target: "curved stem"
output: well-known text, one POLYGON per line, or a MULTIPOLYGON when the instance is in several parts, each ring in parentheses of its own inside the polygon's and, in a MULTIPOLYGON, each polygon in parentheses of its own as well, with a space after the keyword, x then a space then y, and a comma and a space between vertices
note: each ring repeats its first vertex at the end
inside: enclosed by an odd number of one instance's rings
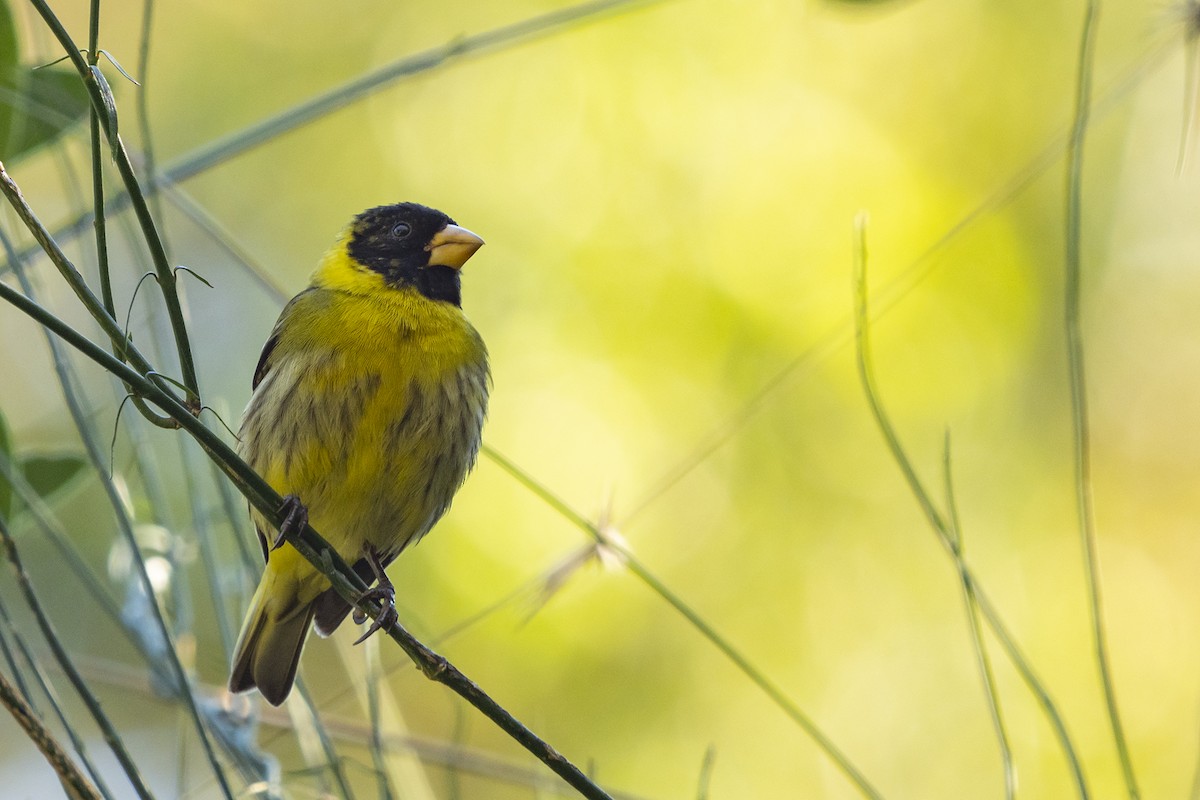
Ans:
POLYGON ((854 316, 857 370, 872 416, 881 432, 892 456, 935 535, 956 564, 964 591, 973 595, 986 622, 996 635, 1009 659, 1017 669, 1048 717, 1070 768, 1080 800, 1086 800, 1090 795, 1082 765, 1064 721, 1043 683, 1036 674, 963 558, 961 547, 946 518, 939 512, 919 477, 883 407, 875 381, 869 346, 869 315, 866 273, 865 215, 860 215, 855 224, 854 316))
MULTIPOLYGON (((128 340, 114 317, 108 313, 101 300, 97 298, 78 271, 38 219, 26 201, 19 187, 0 162, 0 194, 4 195, 41 248, 47 255, 88 312, 111 341, 123 343, 118 354, 141 371, 149 371, 153 368, 128 340)), ((10 266, 15 270, 19 267, 20 259, 20 253, 15 260, 10 255, 10 266)))
MULTIPOLYGON (((175 272, 170 267, 162 240, 125 148, 107 113, 104 92, 93 71, 93 65, 84 59, 78 47, 57 17, 44 0, 30 0, 33 5, 62 46, 84 82, 91 100, 92 113, 98 116, 150 252, 174 336, 184 384, 190 390, 186 406, 194 413, 198 413, 201 406, 198 382, 184 315, 177 291, 175 272)), ((97 53, 88 53, 93 59, 97 53)))

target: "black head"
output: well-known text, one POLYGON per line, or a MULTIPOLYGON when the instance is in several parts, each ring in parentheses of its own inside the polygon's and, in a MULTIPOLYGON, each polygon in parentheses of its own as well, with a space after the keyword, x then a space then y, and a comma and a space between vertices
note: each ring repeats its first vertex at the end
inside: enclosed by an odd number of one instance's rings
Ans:
POLYGON ((459 269, 484 242, 478 236, 456 225, 450 217, 439 211, 413 202, 367 209, 355 218, 347 246, 350 257, 367 269, 377 272, 392 286, 412 286, 428 298, 460 305, 461 301, 459 269))

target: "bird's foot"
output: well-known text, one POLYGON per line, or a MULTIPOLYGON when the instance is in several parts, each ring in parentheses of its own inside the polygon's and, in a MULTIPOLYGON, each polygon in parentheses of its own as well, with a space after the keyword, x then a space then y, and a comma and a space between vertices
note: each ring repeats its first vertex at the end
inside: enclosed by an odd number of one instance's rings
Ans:
POLYGON ((271 552, 278 549, 286 542, 286 533, 297 534, 308 524, 308 510, 297 495, 289 494, 284 497, 280 509, 283 518, 271 547, 271 552))
MULTIPOLYGON (((357 645, 379 630, 390 627, 399 618, 395 605, 395 588, 385 572, 378 553, 371 549, 366 553, 366 558, 377 579, 377 585, 360 595, 360 602, 374 600, 381 604, 381 610, 365 633, 353 643, 357 645)), ((361 624, 366 621, 366 614, 356 608, 352 617, 356 624, 361 624)))
MULTIPOLYGON (((374 619, 364 634, 353 643, 358 645, 379 630, 389 628, 398 618, 398 613, 395 607, 395 593, 394 586, 389 581, 366 591, 360 596, 360 601, 373 600, 380 602, 381 608, 379 615, 374 619)), ((353 613, 353 618, 356 624, 361 624, 366 621, 367 617, 361 610, 356 609, 353 613)))

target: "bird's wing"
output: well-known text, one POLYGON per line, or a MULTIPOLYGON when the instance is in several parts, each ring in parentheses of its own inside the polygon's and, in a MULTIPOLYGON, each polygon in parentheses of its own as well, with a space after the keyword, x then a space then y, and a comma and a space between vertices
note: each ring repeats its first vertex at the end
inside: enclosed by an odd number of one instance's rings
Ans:
POLYGON ((257 388, 259 384, 270 370, 272 354, 278 344, 281 333, 286 321, 290 317, 302 300, 312 293, 318 290, 314 287, 309 287, 292 298, 284 307, 261 352, 252 380, 252 390, 257 388))

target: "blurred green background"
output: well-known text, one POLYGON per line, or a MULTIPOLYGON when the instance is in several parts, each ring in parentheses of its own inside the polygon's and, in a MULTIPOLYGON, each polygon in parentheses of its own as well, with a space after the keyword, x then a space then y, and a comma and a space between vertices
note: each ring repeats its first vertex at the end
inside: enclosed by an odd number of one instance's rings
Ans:
MULTIPOLYGON (((175 187, 219 224, 219 236, 161 197, 170 255, 214 284, 184 280, 204 399, 235 428, 259 350, 281 308, 352 213, 379 203, 413 199, 443 209, 489 242, 464 271, 464 308, 491 348, 495 381, 485 440, 584 516, 610 522, 646 566, 788 694, 887 798, 1002 798, 1004 781, 954 567, 928 528, 867 411, 850 347, 853 216, 867 210, 875 354, 881 393, 927 485, 938 487, 947 429, 968 558, 1064 714, 1096 797, 1126 797, 1093 657, 1072 483, 1069 401, 1062 327, 1064 159, 1084 5, 1076 0, 950 1, 689 0, 637 3, 456 59, 463 38, 568 6, 551 2, 208 3, 189 0, 155 7, 149 66, 139 90, 106 65, 131 152, 145 151, 135 112, 144 92, 157 165, 168 169, 215 142, 409 54, 442 48, 452 58, 201 172, 175 187), (270 291, 226 247, 233 244, 285 294, 270 291)), ((1200 326, 1200 165, 1178 162, 1189 110, 1183 5, 1110 0, 1101 14, 1083 196, 1084 309, 1099 550, 1115 687, 1144 797, 1188 797, 1197 765, 1200 700, 1200 326)), ((438 648, 497 699, 610 789, 650 798, 746 798, 852 798, 860 794, 801 730, 685 619, 620 565, 558 568, 588 540, 545 502, 485 457, 434 534, 392 566, 404 623, 430 640, 502 598, 513 598, 438 648)), ((62 630, 162 796, 216 797, 181 711, 150 693, 139 657, 73 586, 34 526, 22 517, 14 525, 27 562, 62 630)), ((457 697, 424 679, 384 642, 392 732, 470 756, 457 769, 428 754, 393 765, 399 797, 549 797, 558 781, 457 697), (490 757, 537 775, 509 782, 472 771, 490 757)), ((0 309, 0 403, 18 452, 79 452, 39 329, 7 305, 0 309)), ((362 653, 349 629, 308 645, 302 673, 335 730, 358 796, 375 796, 364 732, 362 653)), ((991 647, 1023 799, 1073 797, 1073 784, 1051 729, 1011 664, 991 647)), ((90 195, 86 125, 52 146, 5 165, 49 225, 75 219, 90 195)), ((227 673, 214 615, 243 613, 237 578, 215 606, 199 558, 187 564, 197 679, 217 693, 227 673)), ((189 491, 174 433, 143 433, 168 494, 169 534, 194 552, 193 512, 220 517, 211 480, 189 491)), ((54 498, 55 509, 105 581, 115 529, 100 485, 92 477, 54 498)), ((52 774, 11 720, 0 720, 0 782, 22 798, 57 791, 52 774)), ((100 43, 130 72, 138 66, 142 3, 104 2, 100 43)), ((294 738, 279 735, 277 714, 260 729, 296 798, 319 793, 294 738)), ((13 3, 24 65, 61 54, 30 8, 13 3)), ((78 362, 98 428, 109 435, 120 396, 98 368, 78 362)), ((95 334, 55 271, 42 259, 34 272, 48 306, 95 334)), ((146 267, 120 224, 113 244, 119 308, 146 267)), ((132 310, 135 338, 171 353, 147 285, 132 310)), ((79 1, 54 5, 75 37, 86 41, 87 7, 79 1)), ((67 249, 94 283, 94 250, 87 234, 67 249)), ((141 481, 126 480, 139 523, 152 521, 141 481)), ((218 521, 218 548, 236 572, 232 529, 218 521)), ((132 471, 131 441, 117 437, 116 475, 132 471)), ((14 609, 21 603, 6 572, 0 593, 14 609)))

